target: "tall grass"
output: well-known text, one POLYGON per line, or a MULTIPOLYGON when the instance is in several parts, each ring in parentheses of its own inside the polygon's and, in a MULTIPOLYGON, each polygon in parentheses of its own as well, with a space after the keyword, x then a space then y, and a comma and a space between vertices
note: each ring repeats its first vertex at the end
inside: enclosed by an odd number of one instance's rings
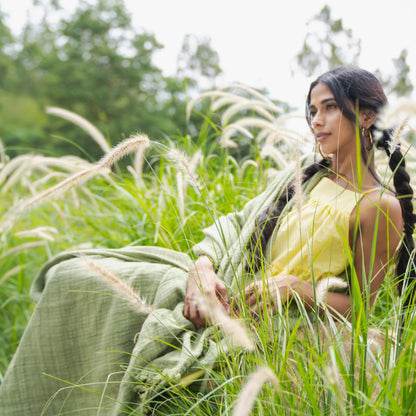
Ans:
MULTIPOLYGON (((5 372, 34 307, 28 293, 32 280, 45 261, 59 251, 81 247, 120 247, 130 244, 157 245, 187 252, 202 238, 201 230, 219 216, 239 209, 266 186, 268 173, 280 168, 290 155, 295 158, 294 142, 302 143, 301 151, 305 151, 311 143, 286 128, 275 105, 251 90, 245 89, 242 99, 228 91, 213 92, 213 111, 221 110, 219 119, 226 134, 213 145, 212 138, 221 127, 208 118, 194 144, 188 137, 179 137, 167 144, 152 143, 148 153, 141 149, 130 156, 131 166, 121 173, 106 171, 104 175, 88 176, 88 181, 74 183, 58 198, 48 194, 48 190, 82 171, 99 171, 89 162, 68 157, 59 159, 30 156, 8 160, 3 154, 0 174, 2 226, 0 265, 0 377, 5 372), (232 156, 232 146, 238 143, 240 132, 250 138, 257 149, 253 158, 238 160, 232 156), (257 114, 257 121, 245 116, 249 110, 257 114), (276 153, 271 157, 267 152, 271 145, 276 153), (17 215, 15 208, 24 206, 17 215), (36 199, 39 194, 48 199, 36 199), (243 118, 237 117, 242 110, 243 118)), ((408 318, 399 341, 397 335, 401 322, 401 302, 391 278, 386 278, 371 313, 353 286, 355 318, 350 322, 326 312, 321 316, 306 311, 300 302, 297 315, 281 305, 274 316, 266 313, 254 320, 242 302, 239 309, 254 345, 247 349, 234 345, 232 354, 223 354, 214 369, 209 369, 199 381, 179 386, 172 384, 149 401, 155 415, 281 415, 408 415, 416 413, 416 321, 408 318)), ((325 288, 318 287, 319 300, 325 297, 325 288)), ((109 149, 101 142, 101 146, 108 156, 109 149)), ((414 158, 414 151, 409 147, 408 154, 414 158)))

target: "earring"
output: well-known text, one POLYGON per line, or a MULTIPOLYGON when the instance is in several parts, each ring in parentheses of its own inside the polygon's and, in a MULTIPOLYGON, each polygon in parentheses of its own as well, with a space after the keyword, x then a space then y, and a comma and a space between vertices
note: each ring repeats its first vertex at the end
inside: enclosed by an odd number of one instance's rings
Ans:
POLYGON ((372 131, 368 129, 368 134, 370 141, 370 147, 374 146, 373 145, 373 137, 371 132, 372 131))
POLYGON ((370 141, 370 145, 369 148, 366 149, 370 151, 373 146, 373 137, 370 129, 367 129, 363 127, 361 131, 362 132, 362 136, 365 137, 367 135, 370 141))
POLYGON ((329 156, 324 154, 321 149, 320 145, 318 143, 318 150, 320 154, 323 158, 323 159, 327 160, 331 160, 333 159, 329 156))

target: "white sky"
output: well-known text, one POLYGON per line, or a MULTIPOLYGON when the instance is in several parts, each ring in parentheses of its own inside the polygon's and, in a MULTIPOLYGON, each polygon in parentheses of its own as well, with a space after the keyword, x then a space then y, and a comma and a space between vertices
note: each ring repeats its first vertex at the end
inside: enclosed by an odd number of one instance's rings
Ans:
MULTIPOLYGON (((298 70, 292 76, 295 55, 301 48, 307 29, 307 22, 327 4, 331 7, 332 18, 342 18, 344 27, 351 28, 355 37, 361 39, 361 51, 360 66, 371 71, 380 68, 386 75, 393 71, 392 59, 398 57, 401 50, 406 48, 409 52, 407 60, 411 68, 411 79, 416 89, 416 0, 398 0, 385 2, 377 0, 222 0, 125 0, 127 9, 131 11, 133 23, 136 29, 143 28, 155 34, 157 40, 166 47, 155 57, 155 63, 164 70, 166 75, 175 73, 176 59, 181 47, 184 35, 190 33, 211 38, 212 47, 220 54, 220 64, 224 72, 220 86, 236 81, 255 87, 268 89, 273 97, 302 108, 309 82, 298 70)), ((17 33, 28 16, 34 16, 30 0, 0 0, 0 9, 9 15, 7 23, 17 33)), ((64 14, 73 9, 74 0, 63 0, 62 4, 66 5, 64 14)))

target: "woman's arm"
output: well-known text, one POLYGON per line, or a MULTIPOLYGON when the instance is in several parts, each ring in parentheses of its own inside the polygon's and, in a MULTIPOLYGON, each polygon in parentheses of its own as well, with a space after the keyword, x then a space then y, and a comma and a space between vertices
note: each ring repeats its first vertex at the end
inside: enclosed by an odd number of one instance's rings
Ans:
POLYGON ((400 203, 397 198, 391 194, 386 192, 381 197, 377 194, 375 198, 371 198, 371 194, 363 198, 357 209, 357 213, 350 219, 350 244, 352 248, 355 240, 355 251, 354 266, 363 299, 369 296, 370 307, 373 303, 393 257, 400 242, 403 231, 403 221, 400 203), (351 230, 358 223, 357 233, 353 233, 351 230))
MULTIPOLYGON (((267 279, 254 282, 245 289, 245 294, 246 302, 254 315, 259 314, 266 306, 272 313, 276 312, 277 306, 277 298, 279 297, 282 303, 288 302, 296 291, 297 296, 302 300, 307 310, 313 310, 315 306, 314 288, 312 283, 301 279, 293 275, 280 275, 278 276, 273 276, 267 279)), ((350 297, 341 293, 327 292, 324 302, 332 309, 345 316, 349 315, 351 307, 350 297)))
MULTIPOLYGON (((389 262, 393 256, 400 241, 403 225, 400 203, 396 198, 391 195, 384 194, 379 200, 375 201, 368 197, 364 197, 350 221, 350 245, 353 246, 355 239, 355 250, 354 267, 363 301, 369 296, 370 307, 374 304, 375 297, 385 276, 389 262)), ((246 288, 245 295, 247 303, 255 313, 263 309, 266 304, 274 311, 276 307, 276 300, 279 296, 282 302, 287 302, 295 292, 304 303, 306 308, 311 310, 315 308, 314 288, 312 283, 292 275, 272 276, 264 281, 256 281, 246 288), (263 299, 263 294, 266 294, 266 299, 263 299), (264 283, 267 287, 263 288, 264 283)), ((328 291, 324 300, 330 310, 347 317, 351 314, 351 299, 349 295, 328 291)))

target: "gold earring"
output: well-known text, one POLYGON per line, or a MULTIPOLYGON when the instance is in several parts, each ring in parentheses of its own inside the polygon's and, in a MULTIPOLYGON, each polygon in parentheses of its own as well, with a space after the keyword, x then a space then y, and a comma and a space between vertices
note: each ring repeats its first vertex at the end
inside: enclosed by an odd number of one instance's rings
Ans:
POLYGON ((374 146, 373 145, 373 137, 370 129, 368 129, 368 134, 370 141, 370 147, 374 146))
POLYGON ((369 148, 366 149, 370 151, 373 146, 373 137, 370 129, 366 129, 363 127, 361 131, 362 133, 362 135, 364 138, 367 134, 370 141, 370 145, 369 148))
POLYGON ((323 158, 323 159, 327 160, 331 160, 333 159, 329 156, 324 154, 321 149, 320 145, 318 143, 318 150, 320 154, 323 158))

